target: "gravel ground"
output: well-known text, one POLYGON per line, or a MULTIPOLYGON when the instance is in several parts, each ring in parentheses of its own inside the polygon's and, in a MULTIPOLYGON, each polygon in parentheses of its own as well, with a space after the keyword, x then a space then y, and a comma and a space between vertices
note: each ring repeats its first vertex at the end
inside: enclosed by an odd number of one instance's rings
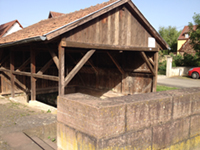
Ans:
POLYGON ((21 104, 16 102, 11 101, 5 98, 0 98, 0 150, 9 150, 11 149, 8 144, 4 141, 3 140, 3 136, 9 133, 22 131, 26 129, 28 129, 39 126, 46 125, 52 123, 56 121, 56 116, 55 114, 51 114, 48 110, 47 112, 32 108, 31 108, 26 105, 21 104))

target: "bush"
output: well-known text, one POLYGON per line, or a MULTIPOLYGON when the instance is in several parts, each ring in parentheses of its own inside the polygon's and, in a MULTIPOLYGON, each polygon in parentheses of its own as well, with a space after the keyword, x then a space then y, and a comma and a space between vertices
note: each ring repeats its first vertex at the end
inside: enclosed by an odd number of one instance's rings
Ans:
POLYGON ((160 74, 165 75, 166 73, 166 63, 167 61, 166 60, 162 62, 159 62, 158 70, 158 74, 160 74))
POLYGON ((179 55, 175 55, 171 54, 171 55, 173 58, 173 64, 174 66, 172 67, 177 66, 189 66, 193 67, 200 66, 200 59, 199 59, 197 54, 193 56, 189 54, 185 53, 184 56, 179 55))

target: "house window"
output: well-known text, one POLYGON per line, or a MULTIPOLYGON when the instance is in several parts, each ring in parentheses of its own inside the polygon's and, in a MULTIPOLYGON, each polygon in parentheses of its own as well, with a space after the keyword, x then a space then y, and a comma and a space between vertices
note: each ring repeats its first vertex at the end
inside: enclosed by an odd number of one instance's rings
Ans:
POLYGON ((189 38, 189 34, 185 34, 185 38, 189 38))

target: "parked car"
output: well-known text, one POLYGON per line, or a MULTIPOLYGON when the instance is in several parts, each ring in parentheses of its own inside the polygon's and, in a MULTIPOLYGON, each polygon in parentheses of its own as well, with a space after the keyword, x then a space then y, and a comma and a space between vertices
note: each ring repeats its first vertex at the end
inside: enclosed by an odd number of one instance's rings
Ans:
POLYGON ((188 72, 188 76, 190 76, 194 79, 198 79, 200 76, 200 67, 194 67, 196 68, 191 68, 188 72))

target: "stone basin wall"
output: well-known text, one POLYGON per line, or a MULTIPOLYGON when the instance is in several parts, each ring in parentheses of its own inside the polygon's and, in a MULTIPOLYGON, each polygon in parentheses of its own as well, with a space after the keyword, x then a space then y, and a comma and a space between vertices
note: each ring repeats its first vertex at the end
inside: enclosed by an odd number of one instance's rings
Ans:
POLYGON ((58 97, 57 126, 57 142, 58 150, 135 150, 133 149, 142 150, 148 150, 167 149, 174 150, 178 149, 182 150, 197 149, 200 147, 200 88, 187 88, 178 90, 134 95, 114 98, 102 99, 79 93, 62 96, 58 97))

